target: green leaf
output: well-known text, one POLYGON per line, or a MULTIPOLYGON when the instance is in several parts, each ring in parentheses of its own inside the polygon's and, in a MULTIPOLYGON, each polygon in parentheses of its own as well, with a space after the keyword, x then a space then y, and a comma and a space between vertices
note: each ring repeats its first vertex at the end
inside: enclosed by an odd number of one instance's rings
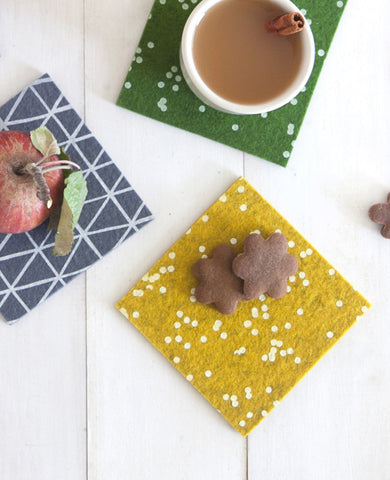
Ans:
POLYGON ((88 191, 86 182, 81 171, 77 171, 69 174, 65 179, 64 200, 66 200, 72 212, 73 216, 73 229, 78 222, 88 191))
POLYGON ((73 230, 78 221, 88 192, 86 182, 81 171, 65 174, 65 187, 63 195, 63 200, 60 214, 58 220, 58 212, 56 212, 56 218, 50 219, 49 228, 56 228, 55 245, 53 251, 53 255, 58 256, 66 255, 70 253, 74 238, 73 235, 73 230))
POLYGON ((30 132, 30 137, 32 142, 34 146, 44 157, 48 157, 60 154, 60 149, 54 136, 47 127, 40 127, 30 132))

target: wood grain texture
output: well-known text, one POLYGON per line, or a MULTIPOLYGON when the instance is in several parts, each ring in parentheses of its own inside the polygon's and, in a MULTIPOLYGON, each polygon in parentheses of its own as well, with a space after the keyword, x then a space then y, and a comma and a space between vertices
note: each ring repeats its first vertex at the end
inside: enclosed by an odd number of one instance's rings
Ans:
MULTIPOLYGON (((156 216, 153 222, 13 327, 0 322, 0 474, 1 480, 123 480, 180 479, 283 480, 365 480, 369 478, 387 480, 390 469, 390 416, 387 400, 390 394, 389 349, 386 342, 390 335, 388 292, 389 245, 366 215, 370 204, 385 201, 390 185, 388 126, 390 71, 388 57, 390 42, 382 16, 374 36, 366 26, 366 1, 355 0, 347 6, 287 169, 116 107, 114 103, 154 0, 71 0, 64 2, 2 0, 0 22, 0 103, 6 101, 28 83, 48 71, 156 216), (373 304, 372 310, 361 319, 245 441, 228 424, 115 309, 114 305, 190 225, 238 176, 244 173, 248 181, 296 227, 373 304)), ((388 7, 384 0, 378 0, 376 7, 381 12, 388 7)))

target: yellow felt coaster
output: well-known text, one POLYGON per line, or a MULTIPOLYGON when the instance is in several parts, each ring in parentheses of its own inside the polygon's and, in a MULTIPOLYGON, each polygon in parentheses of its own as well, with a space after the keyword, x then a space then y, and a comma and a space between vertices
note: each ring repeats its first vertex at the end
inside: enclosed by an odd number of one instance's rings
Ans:
POLYGON ((240 178, 209 208, 116 306, 151 342, 208 400, 243 436, 247 435, 288 392, 369 306, 368 302, 273 208, 251 187, 245 179, 240 178), (192 265, 203 256, 210 255, 219 243, 230 243, 237 253, 241 253, 243 240, 253 231, 260 232, 265 238, 279 230, 288 238, 289 252, 299 260, 298 273, 289 279, 288 293, 281 299, 276 300, 264 295, 255 300, 240 303, 235 313, 227 316, 220 314, 213 306, 199 304, 193 295, 197 282, 192 272, 192 265))

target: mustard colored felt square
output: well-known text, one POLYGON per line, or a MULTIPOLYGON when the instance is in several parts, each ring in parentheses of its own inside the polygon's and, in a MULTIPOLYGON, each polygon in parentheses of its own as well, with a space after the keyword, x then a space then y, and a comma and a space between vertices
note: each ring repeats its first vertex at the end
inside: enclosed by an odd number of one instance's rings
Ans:
POLYGON ((265 417, 322 356, 370 306, 366 300, 271 206, 258 194, 244 178, 239 178, 191 227, 116 306, 183 375, 226 419, 244 437, 265 417), (289 253, 297 257, 299 266, 296 275, 289 278, 287 295, 277 300, 262 294, 258 299, 239 303, 237 310, 231 315, 222 315, 211 305, 202 305, 195 300, 194 290, 198 283, 192 272, 193 265, 200 257, 211 256, 215 247, 221 243, 231 243, 237 254, 242 252, 242 242, 252 232, 260 232, 265 239, 276 231, 281 231, 288 239, 289 253))

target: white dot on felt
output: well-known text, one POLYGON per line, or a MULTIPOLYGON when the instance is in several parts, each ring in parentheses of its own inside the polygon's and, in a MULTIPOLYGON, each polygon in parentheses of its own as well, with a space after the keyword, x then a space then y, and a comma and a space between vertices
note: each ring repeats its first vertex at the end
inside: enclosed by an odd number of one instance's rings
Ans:
POLYGON ((165 274, 167 272, 167 268, 163 266, 162 268, 161 266, 159 270, 161 274, 165 274))
POLYGON ((301 308, 299 308, 296 313, 301 316, 302 315, 304 314, 304 310, 301 308))
POLYGON ((336 5, 337 5, 338 8, 342 8, 344 4, 343 1, 337 1, 336 5))
POLYGON ((208 223, 209 217, 208 215, 207 215, 203 215, 202 217, 202 221, 206 223, 207 221, 208 223))
POLYGON ((331 276, 335 275, 335 271, 332 267, 328 272, 330 276, 331 276))
POLYGON ((164 343, 170 344, 172 340, 171 337, 167 336, 168 337, 165 337, 164 341, 166 342, 164 343))
POLYGON ((179 91, 179 86, 176 84, 172 86, 172 90, 176 92, 179 91))
POLYGON ((277 400, 276 399, 273 403, 274 406, 278 406, 280 402, 277 400))
POLYGON ((269 386, 265 388, 265 392, 268 394, 270 394, 272 391, 272 387, 269 386))
POLYGON ((186 235, 188 235, 192 232, 192 228, 190 228, 186 231, 186 235))
POLYGON ((222 332, 220 336, 220 338, 224 340, 227 339, 227 335, 228 336, 226 332, 222 332))
POLYGON ((261 413, 261 414, 263 417, 267 416, 268 412, 265 410, 264 409, 261 413))
POLYGON ((175 340, 178 344, 179 343, 182 341, 182 337, 179 335, 178 334, 175 338, 175 340))
POLYGON ((246 392, 246 399, 251 399, 252 397, 252 393, 248 392, 247 394, 246 392))
POLYGON ((319 49, 317 53, 318 53, 318 56, 323 57, 325 55, 325 51, 323 49, 319 49))
POLYGON ((171 266, 168 266, 167 270, 169 270, 167 271, 171 273, 174 272, 175 269, 174 266, 170 265, 171 266))
POLYGON ((294 99, 292 99, 290 103, 294 106, 297 105, 298 101, 295 97, 294 99))
POLYGON ((199 112, 204 113, 206 111, 206 107, 204 105, 200 105, 202 106, 199 106, 199 112))
POLYGON ((301 251, 300 253, 300 257, 302 258, 306 258, 307 255, 305 251, 301 251))
POLYGON ((307 14, 307 10, 305 9, 301 9, 301 11, 302 15, 306 15, 307 14))
POLYGON ((165 288, 167 287, 161 286, 159 290, 161 294, 162 292, 162 294, 166 293, 167 289, 165 288))
POLYGON ((275 333, 276 332, 278 331, 278 327, 275 325, 274 324, 271 328, 271 331, 275 333))
POLYGON ((310 283, 309 280, 305 279, 302 283, 304 287, 305 285, 305 287, 309 286, 310 283))
POLYGON ((190 350, 191 344, 187 342, 187 343, 184 344, 184 348, 188 350, 189 348, 190 350))
POLYGON ((200 253, 201 253, 205 252, 206 248, 205 246, 201 245, 198 249, 200 253))
POLYGON ((247 392, 245 393, 251 392, 252 389, 249 387, 245 387, 244 391, 247 392))
POLYGON ((268 117, 268 113, 262 113, 261 116, 263 118, 267 118, 268 117))
POLYGON ((170 79, 174 76, 173 75, 171 72, 167 72, 166 75, 167 78, 170 79))
POLYGON ((287 350, 287 354, 289 354, 290 355, 294 353, 294 352, 293 348, 288 348, 287 350))
POLYGON ((170 259, 174 259, 176 256, 176 254, 174 252, 170 252, 168 255, 170 259))
POLYGON ((248 320, 247 320, 243 322, 244 327, 246 328, 250 328, 252 325, 252 321, 248 320))
POLYGON ((337 300, 339 301, 336 301, 336 306, 340 308, 341 307, 343 306, 343 302, 341 300, 337 300))
POLYGON ((286 293, 290 293, 292 291, 291 286, 287 286, 286 293))
POLYGON ((178 71, 178 67, 175 65, 174 65, 171 67, 171 71, 175 73, 178 71))
POLYGON ((248 412, 246 415, 247 418, 249 419, 253 417, 253 412, 248 412))
POLYGON ((129 318, 127 310, 123 307, 119 310, 127 319, 129 318))
POLYGON ((238 399, 237 395, 232 395, 231 397, 231 401, 237 401, 238 399))
POLYGON ((286 355, 286 350, 280 350, 280 355, 283 357, 287 356, 286 355))
POLYGON ((222 397, 224 401, 228 401, 230 397, 228 394, 224 394, 222 397))
POLYGON ((151 49, 154 48, 155 44, 154 46, 154 42, 148 42, 147 47, 151 49))
POLYGON ((245 204, 241 204, 243 205, 239 205, 241 206, 239 207, 242 212, 245 212, 247 209, 247 205, 245 204))
POLYGON ((270 316, 269 315, 267 312, 262 315, 263 319, 268 320, 270 316))
POLYGON ((192 382, 193 378, 193 375, 189 374, 191 375, 187 375, 186 379, 190 382, 192 382))
POLYGON ((235 238, 231 238, 230 241, 231 244, 233 245, 237 244, 237 239, 235 238))
POLYGON ((223 203, 227 201, 227 197, 224 193, 223 195, 219 197, 219 201, 223 202, 223 203))
POLYGON ((239 129, 239 125, 237 124, 233 124, 232 127, 233 132, 234 131, 238 131, 239 129))
POLYGON ((245 427, 246 423, 244 420, 242 420, 239 422, 239 426, 241 427, 245 427))
POLYGON ((291 329, 291 323, 287 322, 285 325, 285 329, 291 329))
POLYGON ((363 306, 361 309, 363 313, 369 312, 368 311, 368 307, 367 306, 363 306))
POLYGON ((139 64, 143 62, 143 58, 141 56, 137 56, 139 57, 136 57, 135 61, 139 64))
POLYGON ((295 361, 296 364, 300 364, 301 362, 301 361, 300 357, 296 357, 294 361, 295 361))
POLYGON ((263 294, 259 296, 259 300, 263 302, 266 300, 266 296, 263 294))
POLYGON ((193 320, 191 323, 191 324, 193 327, 197 327, 198 325, 198 321, 197 320, 193 320))
POLYGON ((245 187, 241 185, 237 188, 238 193, 243 193, 245 191, 245 187))
POLYGON ((140 315, 138 311, 134 311, 132 314, 133 318, 139 318, 140 315))
POLYGON ((261 357, 262 361, 267 361, 268 360, 268 356, 269 355, 265 354, 261 357))
POLYGON ((202 336, 200 339, 200 340, 202 343, 206 343, 207 341, 207 337, 206 336, 202 336))
POLYGON ((126 82, 124 86, 125 86, 126 89, 130 89, 132 85, 131 86, 131 82, 126 82))
POLYGON ((272 339, 270 342, 270 343, 272 346, 276 346, 277 342, 277 339, 272 339))
POLYGON ((182 5, 183 10, 187 10, 189 8, 188 4, 184 3, 182 5))
POLYGON ((232 406, 235 408, 239 406, 239 402, 237 401, 232 401, 232 406))
POLYGON ((182 78, 180 75, 176 75, 175 77, 175 81, 178 82, 179 82, 183 79, 182 78))
POLYGON ((329 338, 333 338, 334 334, 332 331, 328 331, 326 335, 328 339, 329 338))
POLYGON ((292 283, 296 281, 296 277, 294 276, 290 276, 289 279, 290 283, 291 281, 292 283))
POLYGON ((212 372, 210 370, 206 370, 205 372, 205 376, 208 378, 210 378, 212 376, 212 372))
POLYGON ((178 357, 174 357, 173 362, 176 364, 180 363, 180 358, 178 357))
POLYGON ((176 328, 177 329, 181 327, 181 323, 179 322, 175 322, 174 324, 174 328, 176 328))
POLYGON ((268 311, 268 306, 266 305, 262 305, 261 310, 264 312, 268 311))
POLYGON ((192 295, 191 297, 190 295, 190 302, 195 303, 196 301, 196 297, 192 295))
POLYGON ((178 310, 176 313, 176 315, 178 318, 182 318, 184 314, 182 311, 178 310))
POLYGON ((303 279, 304 277, 305 279, 305 273, 303 272, 299 272, 299 278, 303 279))
POLYGON ((310 256, 313 254, 313 250, 310 248, 309 247, 306 251, 306 253, 309 257, 310 256))
POLYGON ((256 336, 257 335, 258 335, 259 332, 258 329, 254 329, 251 331, 252 335, 256 336))
POLYGON ((190 322, 190 317, 186 316, 183 320, 185 324, 189 324, 190 322))
POLYGON ((258 309, 255 307, 254 306, 251 310, 251 314, 253 318, 258 318, 259 314, 258 309))

